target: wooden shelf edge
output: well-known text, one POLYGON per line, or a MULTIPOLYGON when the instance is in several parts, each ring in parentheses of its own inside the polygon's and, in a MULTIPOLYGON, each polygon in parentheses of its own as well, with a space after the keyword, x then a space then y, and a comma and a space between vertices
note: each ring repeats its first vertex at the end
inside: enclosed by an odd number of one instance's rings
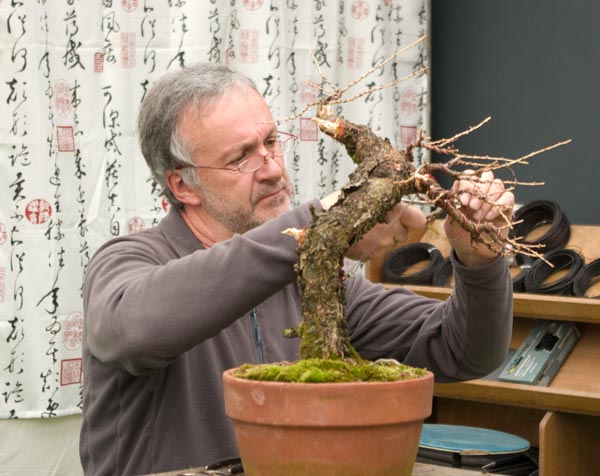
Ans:
POLYGON ((475 380, 471 381, 448 384, 435 384, 434 395, 440 397, 482 402, 555 411, 600 416, 600 395, 548 387, 543 387, 484 380, 475 380))
MULTIPOLYGON (((513 312, 515 316, 520 317, 574 321, 600 324, 600 299, 588 298, 581 298, 569 296, 552 296, 540 294, 522 293, 513 293, 513 312)), ((420 295, 441 300, 447 299, 451 292, 451 288, 421 285, 406 285, 405 287, 420 295)), ((387 283, 382 284, 387 288, 392 288, 399 285, 387 283)))
POLYGON ((542 318, 546 316, 563 320, 572 320, 580 322, 600 323, 600 300, 591 298, 581 298, 569 296, 555 296, 521 293, 514 293, 514 315, 522 317, 538 317, 542 318))

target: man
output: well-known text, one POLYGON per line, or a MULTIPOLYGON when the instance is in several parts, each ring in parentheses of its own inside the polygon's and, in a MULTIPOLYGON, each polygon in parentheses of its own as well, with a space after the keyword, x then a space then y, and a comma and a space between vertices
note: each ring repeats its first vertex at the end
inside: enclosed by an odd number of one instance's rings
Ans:
MULTIPOLYGON (((290 138, 278 133, 267 106, 250 80, 221 66, 202 64, 166 75, 150 89, 140 109, 139 126, 141 150, 172 206, 166 218, 155 228, 115 239, 101 247, 88 267, 85 283, 84 412, 80 449, 86 475, 135 475, 203 465, 238 454, 232 427, 223 410, 221 372, 246 362, 297 360, 298 340, 282 338, 283 331, 300 323, 300 305, 293 263, 297 260, 295 240, 280 231, 305 226, 311 221, 310 207, 328 208, 336 195, 291 209, 292 191, 282 157, 290 138)), ((445 227, 455 250, 456 292, 445 302, 419 297, 400 287, 387 291, 357 275, 347 280, 347 320, 354 347, 366 358, 389 357, 432 370, 439 381, 456 381, 485 375, 501 364, 509 343, 512 313, 512 288, 506 262, 483 248, 472 246, 468 235, 450 221, 445 227)), ((405 236, 407 227, 424 227, 424 216, 416 208, 401 208, 399 224, 374 230, 348 254, 359 258, 377 242, 381 249, 405 236)), ((466 183, 459 184, 464 212, 482 220, 499 220, 497 211, 466 183)), ((512 208, 513 197, 489 174, 481 187, 500 204, 512 208)))

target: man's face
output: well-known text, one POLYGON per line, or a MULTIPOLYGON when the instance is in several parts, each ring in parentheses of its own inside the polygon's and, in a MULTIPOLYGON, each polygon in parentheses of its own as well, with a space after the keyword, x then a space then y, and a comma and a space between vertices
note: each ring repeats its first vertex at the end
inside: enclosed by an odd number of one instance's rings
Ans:
MULTIPOLYGON (((202 205, 195 212, 201 216, 205 222, 216 222, 232 233, 243 233, 277 216, 290 208, 293 195, 283 158, 268 158, 267 163, 253 173, 243 174, 226 170, 196 169, 202 185, 196 191, 202 205)), ((198 117, 193 107, 188 109, 182 118, 181 132, 188 139, 188 143, 197 144, 192 158, 196 165, 218 167, 233 165, 238 159, 253 153, 266 154, 265 145, 277 130, 265 101, 257 92, 249 88, 231 90, 226 96, 218 100, 208 114, 198 117)))

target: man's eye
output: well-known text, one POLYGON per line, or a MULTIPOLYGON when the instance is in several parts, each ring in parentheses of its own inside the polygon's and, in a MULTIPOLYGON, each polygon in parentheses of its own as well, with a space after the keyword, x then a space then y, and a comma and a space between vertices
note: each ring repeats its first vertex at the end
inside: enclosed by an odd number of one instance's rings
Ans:
POLYGON ((243 155, 235 159, 227 164, 230 167, 237 167, 241 164, 246 160, 247 160, 247 155, 243 155))
POLYGON ((270 148, 274 148, 277 143, 277 137, 273 137, 268 139, 267 140, 265 143, 265 147, 270 148))

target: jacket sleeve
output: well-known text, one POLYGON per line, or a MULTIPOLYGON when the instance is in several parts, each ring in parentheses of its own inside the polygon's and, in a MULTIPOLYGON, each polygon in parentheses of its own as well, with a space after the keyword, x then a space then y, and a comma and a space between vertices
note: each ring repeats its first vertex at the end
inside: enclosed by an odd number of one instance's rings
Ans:
POLYGON ((387 290, 360 277, 350 278, 347 290, 347 308, 348 323, 353 343, 363 357, 373 359, 385 357, 394 358, 407 364, 432 370, 437 382, 450 382, 472 379, 487 375, 501 365, 507 353, 512 331, 512 283, 506 259, 500 258, 485 266, 474 268, 465 267, 452 255, 456 284, 448 300, 442 301, 419 296, 400 286, 387 290))
MULTIPOLYGON (((87 270, 84 284, 85 342, 92 354, 101 361, 118 366, 134 374, 145 373, 166 366, 185 351, 217 334, 264 300, 296 279, 297 246, 294 239, 281 233, 285 228, 306 226, 312 218, 310 208, 320 206, 318 200, 294 209, 243 235, 237 235, 208 249, 203 249, 193 237, 188 236, 186 246, 177 243, 178 235, 169 240, 160 227, 138 234, 118 238, 103 245, 94 256, 87 270), (195 247, 195 252, 188 251, 190 241, 195 247)), ((184 228, 180 228, 176 234, 192 233, 184 228)))

